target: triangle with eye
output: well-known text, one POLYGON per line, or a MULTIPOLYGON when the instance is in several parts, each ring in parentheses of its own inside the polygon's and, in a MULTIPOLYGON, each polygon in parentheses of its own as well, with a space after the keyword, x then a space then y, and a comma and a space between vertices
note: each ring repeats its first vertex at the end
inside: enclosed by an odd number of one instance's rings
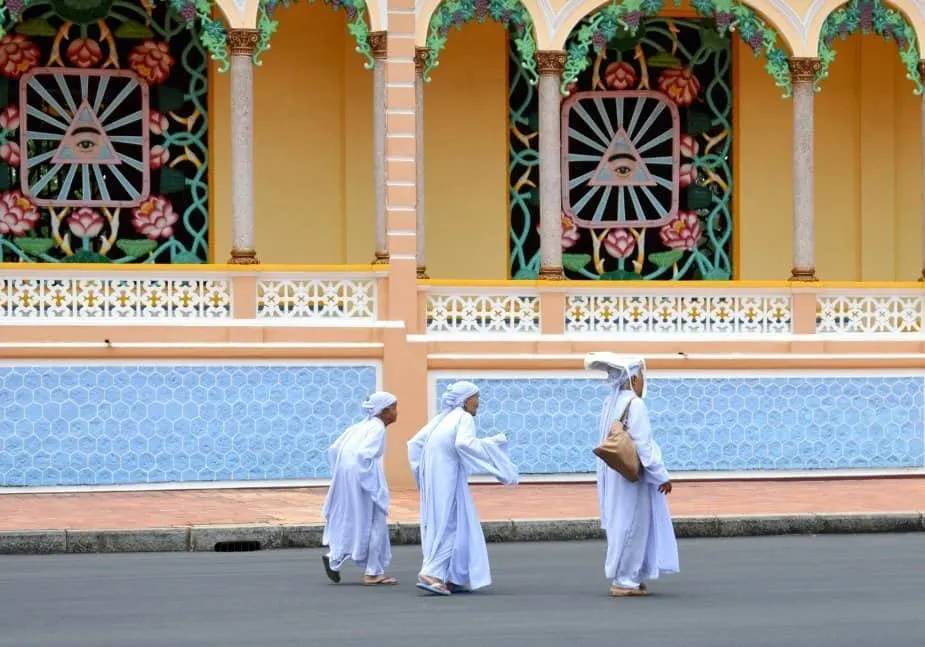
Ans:
POLYGON ((88 101, 84 100, 80 105, 75 113, 74 117, 52 159, 53 164, 81 164, 118 165, 122 163, 114 148, 112 143, 106 132, 88 101))
POLYGON ((588 183, 594 186, 653 186, 657 184, 633 143, 624 129, 620 128, 615 134, 588 183))

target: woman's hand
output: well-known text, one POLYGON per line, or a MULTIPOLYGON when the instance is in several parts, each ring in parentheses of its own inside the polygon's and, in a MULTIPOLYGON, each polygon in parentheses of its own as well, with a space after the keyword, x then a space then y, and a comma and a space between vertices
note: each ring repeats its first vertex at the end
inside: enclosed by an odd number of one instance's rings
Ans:
POLYGON ((672 491, 672 483, 669 481, 662 484, 658 486, 658 491, 666 495, 670 494, 672 491))

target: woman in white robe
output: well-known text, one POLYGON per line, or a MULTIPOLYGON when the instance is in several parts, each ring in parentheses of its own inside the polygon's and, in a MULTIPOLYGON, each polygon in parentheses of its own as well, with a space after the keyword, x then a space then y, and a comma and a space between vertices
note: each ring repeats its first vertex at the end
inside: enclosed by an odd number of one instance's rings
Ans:
POLYGON ((469 474, 490 474, 506 485, 515 485, 520 477, 507 452, 507 440, 504 433, 481 439, 476 437, 474 417, 479 405, 479 389, 470 382, 457 382, 449 387, 442 399, 443 411, 408 442, 409 461, 420 491, 421 516, 420 520, 423 561, 416 587, 438 595, 449 595, 454 591, 474 590, 490 585, 491 579, 486 542, 469 488, 468 479, 469 474))
POLYGON ((648 595, 645 581, 657 579, 660 575, 679 572, 678 548, 666 497, 672 489, 670 476, 664 464, 661 451, 653 437, 647 408, 643 399, 645 394, 645 363, 643 359, 625 358, 609 353, 592 353, 586 357, 585 368, 606 371, 613 390, 605 402, 600 421, 600 442, 607 438, 611 424, 626 415, 626 429, 635 444, 643 468, 636 483, 630 482, 599 459, 597 467, 597 479, 602 529, 606 530, 607 544, 604 575, 611 580, 610 595, 615 597, 648 595))
POLYGON ((335 583, 340 582, 340 571, 344 563, 349 560, 365 570, 364 585, 397 584, 395 578, 386 576, 385 571, 392 561, 387 519, 390 497, 383 466, 386 427, 397 420, 397 398, 390 393, 376 392, 363 403, 365 419, 347 429, 329 448, 328 457, 332 470, 332 479, 322 512, 326 521, 322 544, 330 547, 329 553, 322 558, 326 574, 335 583))

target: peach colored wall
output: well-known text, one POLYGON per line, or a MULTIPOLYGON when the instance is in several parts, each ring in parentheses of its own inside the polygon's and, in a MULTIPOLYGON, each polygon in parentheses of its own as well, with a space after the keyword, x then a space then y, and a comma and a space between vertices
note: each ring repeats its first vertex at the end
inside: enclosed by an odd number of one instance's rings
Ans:
MULTIPOLYGON (((374 236, 372 152, 372 73, 363 68, 341 14, 320 6, 300 5, 283 12, 278 33, 255 74, 256 183, 257 242, 261 260, 273 263, 365 263, 371 259, 374 236)), ((912 280, 921 271, 921 99, 913 94, 893 45, 878 38, 855 36, 837 44, 838 57, 816 100, 816 151, 817 270, 823 280, 912 280)), ((431 83, 425 87, 425 206, 428 272, 436 278, 505 278, 507 274, 507 186, 506 47, 504 30, 493 22, 452 31, 431 83)), ((792 105, 737 38, 738 76, 738 279, 779 280, 789 276, 791 253, 791 149, 792 105)), ((224 261, 230 247, 230 196, 227 74, 213 74, 213 202, 215 261, 224 261)))

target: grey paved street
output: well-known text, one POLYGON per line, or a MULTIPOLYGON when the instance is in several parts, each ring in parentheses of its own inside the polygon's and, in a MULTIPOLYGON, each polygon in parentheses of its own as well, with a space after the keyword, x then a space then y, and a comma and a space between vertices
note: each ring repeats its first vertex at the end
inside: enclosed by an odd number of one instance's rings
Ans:
POLYGON ((921 647, 925 642, 925 534, 682 541, 682 574, 655 582, 650 599, 609 599, 602 573, 602 543, 490 545, 495 586, 480 593, 442 598, 422 596, 413 586, 420 548, 396 548, 392 572, 402 581, 398 588, 359 587, 359 573, 351 571, 340 586, 330 585, 323 574, 318 549, 226 554, 65 555, 40 557, 0 557, 0 645, 14 647, 211 647, 283 647, 301 645, 462 646, 599 647, 603 645, 710 647, 808 646, 819 647, 921 647))

